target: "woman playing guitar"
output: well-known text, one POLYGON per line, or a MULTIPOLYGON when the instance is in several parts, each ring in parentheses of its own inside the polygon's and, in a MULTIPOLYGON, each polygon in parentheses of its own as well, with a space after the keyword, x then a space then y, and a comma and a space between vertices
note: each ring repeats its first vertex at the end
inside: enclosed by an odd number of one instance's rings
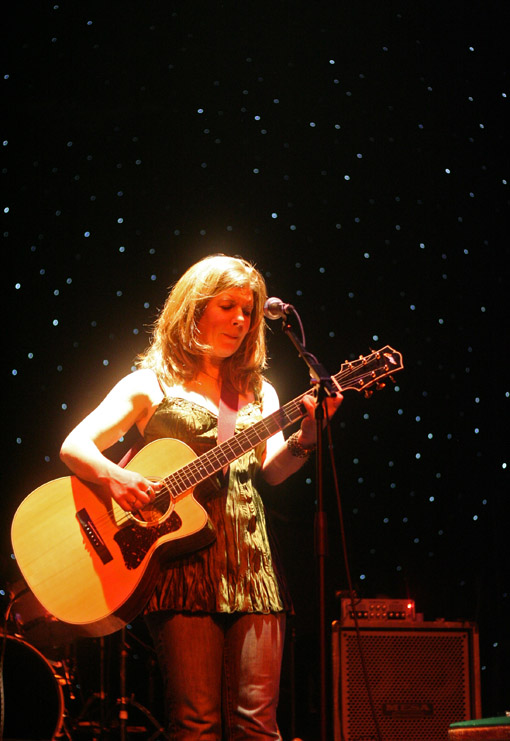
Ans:
MULTIPOLYGON (((204 508, 216 535, 212 543, 194 552, 169 561, 156 571, 145 611, 163 672, 169 734, 172 739, 280 739, 276 718, 286 613, 290 606, 268 539, 263 505, 255 484, 259 473, 271 486, 282 482, 305 463, 315 445, 314 396, 302 396, 304 414, 299 429, 286 440, 280 429, 197 485, 194 495, 204 508)), ((102 453, 136 425, 146 444, 165 438, 178 439, 199 456, 216 448, 218 442, 249 429, 280 409, 276 390, 262 375, 266 362, 264 306, 267 297, 263 277, 251 264, 239 258, 213 254, 192 266, 174 286, 156 323, 149 349, 138 359, 138 369, 121 380, 104 399, 65 439, 60 456, 78 479, 89 483, 105 500, 112 499, 125 513, 144 513, 158 498, 165 482, 112 462, 102 453)), ((342 401, 340 394, 327 400, 330 417, 342 401)), ((106 565, 112 548, 95 544, 106 565)), ((82 526, 86 532, 89 515, 81 508, 82 526)))

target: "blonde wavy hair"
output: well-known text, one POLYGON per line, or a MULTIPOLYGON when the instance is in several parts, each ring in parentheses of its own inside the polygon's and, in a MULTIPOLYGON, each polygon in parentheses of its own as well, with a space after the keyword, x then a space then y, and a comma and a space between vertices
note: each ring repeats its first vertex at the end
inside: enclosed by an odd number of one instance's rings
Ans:
POLYGON ((229 382, 241 394, 248 390, 259 391, 262 383, 262 372, 266 367, 266 351, 265 326, 263 310, 267 295, 264 278, 254 266, 242 258, 217 254, 206 257, 189 268, 172 288, 155 323, 151 342, 148 349, 137 358, 137 367, 152 369, 163 382, 168 385, 189 381, 196 377, 201 368, 203 356, 212 350, 202 342, 197 325, 209 300, 222 292, 234 288, 249 288, 253 293, 254 301, 250 329, 236 353, 223 361, 221 368, 222 379, 229 382))

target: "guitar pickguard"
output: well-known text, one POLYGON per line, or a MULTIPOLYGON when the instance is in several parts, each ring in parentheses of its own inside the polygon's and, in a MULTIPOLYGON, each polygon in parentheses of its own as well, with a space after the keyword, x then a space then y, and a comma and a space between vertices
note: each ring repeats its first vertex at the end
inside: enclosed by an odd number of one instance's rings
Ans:
POLYGON ((142 527, 134 523, 129 524, 121 529, 114 535, 114 539, 121 550, 125 565, 128 570, 132 570, 137 568, 143 560, 150 549, 158 539, 178 530, 182 527, 182 520, 174 509, 162 524, 148 527, 142 527))

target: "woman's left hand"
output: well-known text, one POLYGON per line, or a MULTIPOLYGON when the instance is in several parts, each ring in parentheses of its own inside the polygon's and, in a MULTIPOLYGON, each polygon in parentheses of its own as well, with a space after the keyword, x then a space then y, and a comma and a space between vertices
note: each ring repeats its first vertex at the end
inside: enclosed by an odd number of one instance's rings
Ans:
MULTIPOLYGON (((317 401, 314 395, 310 394, 306 394, 302 400, 307 412, 306 416, 301 423, 301 429, 299 439, 299 443, 306 448, 312 448, 316 443, 316 422, 315 413, 317 406, 317 401)), ((325 402, 323 427, 326 425, 328 420, 331 419, 343 401, 343 396, 338 393, 334 396, 325 398, 325 402)))

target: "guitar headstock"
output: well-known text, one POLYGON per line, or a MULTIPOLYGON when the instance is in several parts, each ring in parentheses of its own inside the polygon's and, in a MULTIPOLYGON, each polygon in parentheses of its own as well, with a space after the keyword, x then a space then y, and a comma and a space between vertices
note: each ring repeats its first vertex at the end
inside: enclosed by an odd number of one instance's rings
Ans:
POLYGON ((343 363, 339 372, 333 379, 341 392, 350 389, 361 392, 365 392, 370 395, 374 386, 381 389, 384 385, 381 379, 387 377, 391 378, 393 373, 403 369, 402 355, 388 345, 366 356, 361 356, 356 360, 343 363))

